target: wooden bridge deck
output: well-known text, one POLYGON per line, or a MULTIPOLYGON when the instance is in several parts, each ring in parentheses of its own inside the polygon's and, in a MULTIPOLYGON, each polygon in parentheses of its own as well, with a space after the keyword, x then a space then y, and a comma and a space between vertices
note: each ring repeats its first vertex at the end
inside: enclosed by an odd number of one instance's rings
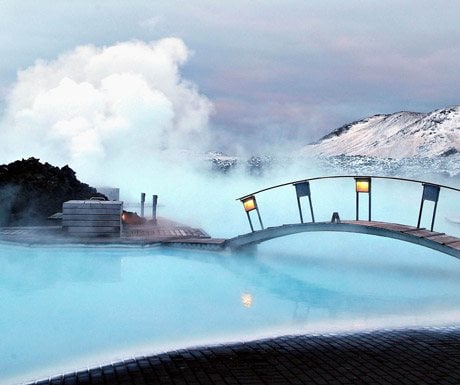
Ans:
POLYGON ((373 221, 362 221, 349 220, 336 223, 330 222, 324 222, 289 224, 269 228, 249 233, 230 239, 226 243, 226 247, 233 249, 243 248, 249 246, 280 237, 305 232, 326 231, 359 233, 387 237, 421 245, 453 256, 460 259, 460 238, 455 237, 442 233, 429 231, 423 228, 399 224, 373 221))
POLYGON ((424 228, 419 228, 405 225, 382 222, 372 221, 344 221, 344 223, 348 223, 350 224, 371 227, 398 232, 407 235, 421 239, 423 239, 446 246, 455 250, 460 250, 460 238, 448 235, 444 233, 436 232, 428 230, 424 228))

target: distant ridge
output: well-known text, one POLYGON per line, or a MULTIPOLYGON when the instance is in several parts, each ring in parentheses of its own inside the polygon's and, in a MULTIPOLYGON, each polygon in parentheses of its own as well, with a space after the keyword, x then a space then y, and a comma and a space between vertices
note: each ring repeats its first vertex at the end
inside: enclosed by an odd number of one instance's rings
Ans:
POLYGON ((380 114, 347 124, 324 136, 320 140, 301 149, 301 155, 360 155, 387 158, 425 157, 448 156, 460 152, 460 106, 453 106, 448 108, 436 110, 430 113, 402 112, 385 115, 380 114))

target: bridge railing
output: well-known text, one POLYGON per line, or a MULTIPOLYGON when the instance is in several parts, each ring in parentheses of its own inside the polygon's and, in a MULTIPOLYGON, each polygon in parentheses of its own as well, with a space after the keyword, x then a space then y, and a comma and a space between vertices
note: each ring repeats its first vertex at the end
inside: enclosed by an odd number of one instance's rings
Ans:
MULTIPOLYGON (((301 198, 306 197, 308 201, 311 222, 315 222, 315 218, 310 183, 314 181, 329 179, 343 179, 350 178, 354 179, 355 195, 355 216, 357 221, 359 221, 360 201, 360 195, 368 195, 368 220, 372 222, 372 181, 380 179, 407 182, 418 184, 422 187, 420 203, 417 224, 417 228, 420 228, 421 219, 425 201, 430 201, 434 203, 431 219, 431 223, 430 230, 433 231, 435 222, 438 204, 441 189, 452 190, 450 191, 460 192, 460 188, 413 179, 397 177, 384 176, 336 175, 331 176, 323 176, 293 181, 265 188, 243 196, 236 199, 241 201, 247 216, 251 231, 254 232, 254 228, 250 214, 252 211, 256 211, 261 229, 264 229, 264 227, 256 198, 257 194, 268 191, 291 185, 295 188, 300 223, 304 223, 304 216, 301 202, 301 198)), ((333 219, 338 218, 338 214, 334 212, 333 219)))

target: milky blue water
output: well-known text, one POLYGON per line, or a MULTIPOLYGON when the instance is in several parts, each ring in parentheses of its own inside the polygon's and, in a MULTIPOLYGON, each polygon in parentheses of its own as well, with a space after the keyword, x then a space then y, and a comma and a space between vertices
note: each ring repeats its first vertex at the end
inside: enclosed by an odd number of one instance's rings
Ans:
POLYGON ((0 383, 11 383, 39 378, 132 356, 199 344, 241 340, 283 334, 422 325, 459 324, 460 318, 460 261, 452 257, 411 244, 364 235, 317 233, 292 236, 261 245, 256 255, 244 254, 235 255, 198 251, 163 249, 32 248, 0 244, 0 383))

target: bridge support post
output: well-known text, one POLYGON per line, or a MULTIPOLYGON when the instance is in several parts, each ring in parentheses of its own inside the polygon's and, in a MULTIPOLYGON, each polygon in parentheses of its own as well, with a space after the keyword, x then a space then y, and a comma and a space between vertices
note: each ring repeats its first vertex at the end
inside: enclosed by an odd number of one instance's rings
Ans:
MULTIPOLYGON (((262 221, 258 208, 256 208, 256 210, 257 214, 261 229, 264 230, 263 222, 262 221)), ((246 212, 247 216, 250 226, 252 232, 254 232, 254 229, 251 218, 250 217, 249 211, 246 212)))
POLYGON ((360 193, 356 192, 356 221, 360 220, 359 219, 359 194, 360 193))
POLYGON ((252 222, 250 217, 249 212, 246 212, 249 224, 250 224, 251 232, 254 232, 254 230, 252 222))
POLYGON ((264 228, 261 217, 259 211, 258 207, 257 206, 256 210, 258 217, 261 228, 263 230, 264 228))
POLYGON ((371 192, 369 189, 368 200, 368 219, 370 223, 371 220, 371 192))
POLYGON ((297 196, 297 201, 299 213, 300 219, 300 221, 303 225, 304 221, 303 218, 301 205, 299 196, 297 196))
POLYGON ((309 195, 308 198, 309 200, 310 210, 313 224, 315 221, 313 210, 311 196, 309 195))

